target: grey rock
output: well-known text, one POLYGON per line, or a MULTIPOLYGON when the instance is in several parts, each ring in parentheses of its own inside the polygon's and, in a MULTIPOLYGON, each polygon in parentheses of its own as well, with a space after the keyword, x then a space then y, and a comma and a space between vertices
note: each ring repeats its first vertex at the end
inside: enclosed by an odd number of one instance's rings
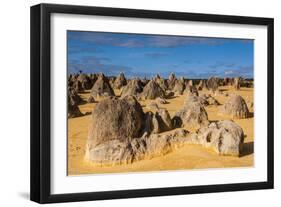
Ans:
POLYGON ((172 119, 176 120, 178 118, 180 119, 183 125, 189 125, 187 124, 196 125, 205 125, 209 124, 208 117, 208 115, 204 107, 200 102, 197 96, 190 95, 186 101, 185 102, 183 107, 177 112, 176 113, 174 118, 172 119))
POLYGON ((241 127, 232 121, 226 120, 222 121, 220 121, 216 123, 212 123, 207 127, 200 128, 197 132, 198 138, 198 143, 206 147, 214 149, 218 154, 222 155, 226 155, 239 156, 242 151, 243 144, 244 140, 244 133, 241 127))
POLYGON ((91 90, 91 95, 95 98, 105 96, 115 96, 114 92, 110 84, 108 79, 102 74, 100 74, 97 80, 93 86, 91 90))
POLYGON ((165 98, 165 93, 163 89, 153 80, 152 80, 150 81, 149 81, 147 85, 143 88, 143 90, 142 95, 141 93, 142 98, 147 99, 156 99, 158 97, 165 98))
POLYGON ((232 94, 231 94, 228 99, 224 104, 222 107, 221 112, 224 114, 229 115, 233 118, 248 118, 249 116, 249 111, 247 105, 245 101, 240 95, 232 94))

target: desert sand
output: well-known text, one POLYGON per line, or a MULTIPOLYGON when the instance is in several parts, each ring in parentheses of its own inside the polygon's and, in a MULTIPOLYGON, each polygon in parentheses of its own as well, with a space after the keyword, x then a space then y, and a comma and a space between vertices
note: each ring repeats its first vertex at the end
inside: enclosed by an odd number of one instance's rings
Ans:
MULTIPOLYGON (((96 104, 97 103, 87 103, 79 105, 79 109, 83 113, 88 115, 68 119, 68 175, 94 174, 99 173, 110 173, 135 172, 170 170, 199 169, 215 168, 238 167, 252 167, 254 164, 254 125, 253 108, 249 107, 251 114, 250 118, 242 119, 233 119, 219 113, 220 106, 215 106, 211 105, 205 107, 210 121, 231 119, 243 129, 245 136, 242 155, 240 157, 226 156, 221 156, 209 149, 207 149, 199 145, 186 145, 172 152, 162 156, 153 158, 149 160, 143 160, 135 162, 131 164, 126 164, 111 166, 100 166, 84 160, 86 142, 88 133, 89 121, 92 111, 96 104)), ((180 95, 170 99, 167 99, 168 103, 166 104, 159 104, 159 108, 166 108, 172 117, 176 111, 181 108, 187 95, 180 95)), ((246 102, 253 102, 253 88, 242 88, 239 90, 234 90, 231 86, 219 87, 225 93, 234 93, 242 96, 246 102)), ((222 94, 214 95, 221 105, 229 98, 222 94)), ((140 101, 144 111, 148 111, 147 105, 154 100, 148 100, 144 101, 140 101)), ((90 95, 90 91, 86 91, 83 93, 78 94, 86 101, 90 95)), ((114 90, 116 96, 120 95, 120 90, 114 90)), ((199 91, 199 94, 205 93, 207 94, 211 92, 207 91, 199 91)), ((189 131, 194 131, 197 129, 185 127, 189 131)))

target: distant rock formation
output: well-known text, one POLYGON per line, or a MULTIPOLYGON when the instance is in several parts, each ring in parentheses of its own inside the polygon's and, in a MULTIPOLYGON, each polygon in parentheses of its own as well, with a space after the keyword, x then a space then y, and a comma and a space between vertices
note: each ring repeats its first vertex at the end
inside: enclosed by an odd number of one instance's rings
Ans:
POLYGON ((143 90, 143 88, 142 83, 140 79, 133 79, 129 81, 127 85, 122 88, 121 97, 129 96, 133 96, 138 97, 143 90))
POLYGON ((199 85, 198 83, 198 88, 196 88, 200 91, 206 89, 207 89, 206 80, 200 80, 199 85))
POLYGON ((199 95, 197 88, 195 86, 191 86, 188 84, 187 84, 184 91, 182 92, 185 94, 197 96, 199 95))
POLYGON ((73 88, 76 93, 80 93, 84 92, 84 88, 82 86, 81 82, 76 80, 73 84, 73 88))
POLYGON ((168 88, 169 90, 173 90, 175 84, 176 78, 174 73, 171 73, 168 78, 168 88))
POLYGON ((214 92, 218 89, 219 85, 219 79, 216 77, 210 77, 207 81, 206 85, 207 83, 207 88, 213 92, 214 92))
POLYGON ((188 83, 189 86, 194 86, 193 81, 194 80, 189 80, 188 83))
POLYGON ((102 96, 101 97, 115 96, 114 92, 110 84, 108 79, 101 73, 98 78, 94 85, 93 86, 91 90, 91 95, 95 98, 102 96))
POLYGON ((242 78, 241 77, 238 77, 234 78, 234 84, 233 85, 235 90, 239 90, 241 86, 242 82, 242 78))
POLYGON ((165 93, 163 89, 153 80, 152 80, 150 81, 149 81, 147 85, 143 88, 143 90, 142 95, 141 93, 142 98, 147 99, 156 99, 158 97, 165 98, 165 93))
POLYGON ((78 104, 82 103, 83 101, 79 95, 77 94, 75 90, 70 90, 69 88, 68 93, 67 99, 67 103, 68 109, 67 107, 68 113, 68 118, 72 118, 81 116, 83 115, 80 110, 78 106, 78 104))
POLYGON ((114 88, 119 89, 127 84, 127 81, 125 77, 124 73, 120 73, 117 77, 115 81, 114 82, 114 88))
POLYGON ((175 80, 173 91, 174 93, 178 95, 182 95, 184 91, 185 87, 185 83, 184 82, 179 80, 175 80))
POLYGON ((92 85, 92 80, 90 78, 87 74, 81 74, 83 73, 79 74, 78 79, 77 77, 77 81, 81 83, 81 87, 85 90, 90 90, 93 84, 92 85))
POLYGON ((168 84, 167 80, 166 80, 162 78, 161 78, 159 74, 157 74, 157 75, 154 79, 155 81, 164 91, 168 89, 168 84))

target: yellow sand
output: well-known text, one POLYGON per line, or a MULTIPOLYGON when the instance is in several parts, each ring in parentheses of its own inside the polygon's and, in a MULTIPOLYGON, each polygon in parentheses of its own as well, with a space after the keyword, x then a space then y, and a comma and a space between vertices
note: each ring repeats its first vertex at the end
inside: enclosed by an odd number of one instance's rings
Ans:
MULTIPOLYGON (((254 162, 254 127, 253 125, 254 121, 253 117, 245 119, 232 119, 243 128, 245 135, 245 141, 243 153, 241 157, 223 156, 219 156, 214 152, 199 145, 187 145, 168 154, 148 160, 144 160, 125 165, 107 166, 100 166, 84 160, 85 146, 87 138, 90 115, 68 119, 68 174, 71 175, 87 174, 102 173, 133 172, 148 171, 171 170, 210 168, 240 167, 253 166, 254 162)), ((172 117, 176 111, 181 108, 186 97, 186 94, 172 99, 168 99, 169 104, 157 104, 162 108, 166 108, 172 117)), ((225 92, 232 93, 236 93, 242 96, 247 101, 253 102, 253 88, 243 88, 238 91, 233 90, 229 87, 221 87, 225 92)), ((219 112, 219 107, 211 106, 207 106, 206 108, 210 122, 211 121, 218 120, 231 119, 230 117, 222 116, 219 112)), ((78 106, 82 113, 91 112, 93 109, 96 103, 87 104, 89 103, 78 106)), ((216 95, 215 97, 222 105, 228 97, 222 95, 216 95)), ((152 101, 140 101, 144 111, 150 110, 146 106, 152 101)), ((89 95, 89 90, 85 93, 80 94, 82 98, 86 100, 89 95)), ((120 94, 120 90, 115 90, 116 95, 120 94)), ((194 131, 196 129, 186 128, 190 131, 194 131)), ((209 93, 207 90, 199 93, 209 93)), ((249 108, 250 112, 254 112, 252 108, 249 108)))

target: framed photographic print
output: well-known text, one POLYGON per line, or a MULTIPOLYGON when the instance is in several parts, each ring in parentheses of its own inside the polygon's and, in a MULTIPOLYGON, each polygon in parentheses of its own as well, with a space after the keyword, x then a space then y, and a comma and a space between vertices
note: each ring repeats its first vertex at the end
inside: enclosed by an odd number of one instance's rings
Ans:
POLYGON ((232 16, 173 12, 46 4, 41 4, 31 7, 31 200, 41 203, 61 202, 188 194, 273 188, 273 19, 269 18, 232 16))

